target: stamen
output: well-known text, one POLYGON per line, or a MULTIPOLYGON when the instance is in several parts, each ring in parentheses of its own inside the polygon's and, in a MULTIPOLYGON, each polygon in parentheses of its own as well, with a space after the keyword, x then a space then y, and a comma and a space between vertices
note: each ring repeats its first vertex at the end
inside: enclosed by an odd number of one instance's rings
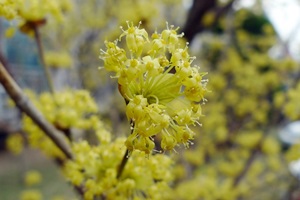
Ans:
POLYGON ((169 27, 168 21, 167 23, 166 21, 166 26, 168 30, 170 30, 169 27))
POLYGON ((174 149, 176 148, 171 149, 177 154, 180 154, 174 149))
POLYGON ((156 153, 158 153, 160 154, 164 151, 160 150, 153 149, 152 151, 156 153))
POLYGON ((200 122, 196 121, 194 122, 196 123, 200 126, 202 127, 202 124, 200 122))
POLYGON ((111 74, 110 78, 114 79, 115 78, 119 78, 119 76, 112 76, 111 74))

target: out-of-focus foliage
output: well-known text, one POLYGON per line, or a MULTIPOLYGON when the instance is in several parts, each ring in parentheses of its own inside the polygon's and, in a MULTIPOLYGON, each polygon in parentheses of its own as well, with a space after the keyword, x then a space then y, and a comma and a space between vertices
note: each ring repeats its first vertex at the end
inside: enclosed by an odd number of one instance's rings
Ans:
MULTIPOLYGON (((58 92, 54 94, 48 93, 43 93, 38 96, 31 91, 26 91, 32 101, 35 105, 45 116, 47 120, 55 125, 55 127, 61 130, 65 133, 66 138, 72 136, 71 132, 72 132, 71 128, 75 128, 79 129, 96 131, 98 127, 99 120, 97 114, 98 109, 96 104, 87 91, 81 90, 67 90, 62 92, 58 92)), ((44 134, 34 123, 28 116, 24 115, 22 121, 23 125, 23 129, 28 135, 28 142, 32 147, 41 149, 49 156, 57 158, 64 159, 64 155, 62 153, 51 140, 44 135, 44 134)), ((105 133, 103 133, 102 137, 106 137, 105 133)))
POLYGON ((124 153, 126 149, 124 145, 125 138, 119 138, 116 140, 96 146, 91 146, 85 141, 73 144, 73 150, 76 156, 74 161, 68 161, 63 168, 64 174, 71 183, 77 186, 84 184, 85 191, 84 196, 85 199, 94 199, 95 196, 104 196, 108 199, 128 199, 133 198, 138 199, 142 199, 146 198, 151 199, 173 199, 173 193, 169 184, 173 181, 174 177, 172 170, 172 166, 173 162, 171 158, 162 154, 153 155, 146 159, 146 154, 139 152, 132 153, 121 177, 117 178, 117 170, 124 153))
MULTIPOLYGON (((169 184, 174 180, 173 170, 173 161, 169 156, 161 154, 153 155, 147 158, 145 153, 137 152, 132 153, 121 177, 117 177, 118 168, 126 149, 124 144, 126 139, 120 137, 115 140, 111 139, 111 134, 105 127, 103 123, 96 114, 97 108, 87 91, 79 90, 68 90, 63 92, 59 92, 54 94, 44 93, 38 96, 29 91, 27 92, 33 102, 43 113, 48 120, 65 133, 68 138, 67 140, 71 143, 74 156, 74 160, 66 161, 64 155, 48 137, 44 135, 40 129, 26 116, 23 117, 23 128, 27 134, 27 141, 31 147, 40 149, 47 155, 55 159, 62 164, 63 173, 70 182, 75 186, 83 186, 85 192, 84 199, 93 199, 97 196, 106 196, 107 199, 126 199, 134 197, 141 200, 145 195, 151 199, 173 199, 173 193, 169 184), (82 131, 83 136, 78 136, 79 139, 72 138, 74 127, 82 131), (90 131, 93 136, 89 144, 87 135, 90 131)), ((42 179, 37 172, 33 171, 26 174, 25 181, 27 185, 32 185, 37 183, 42 179)), ((40 193, 35 190, 26 190, 21 195, 21 199, 41 199, 40 193)), ((10 138, 7 142, 20 145, 23 144, 16 139, 10 138)), ((11 151, 15 152, 20 149, 11 148, 11 151)), ((10 137, 18 137, 16 135, 10 137)))
MULTIPOLYGON (((267 51, 276 43, 276 37, 271 26, 263 16, 255 15, 245 10, 239 10, 231 19, 231 26, 222 27, 223 33, 203 36, 202 57, 198 58, 209 71, 209 81, 208 88, 212 91, 207 94, 208 102, 203 109, 205 120, 195 147, 184 152, 184 163, 191 163, 193 170, 192 174, 185 177, 193 177, 177 186, 178 195, 183 199, 235 199, 239 198, 260 199, 263 195, 264 199, 277 198, 288 190, 291 178, 287 168, 287 163, 281 149, 281 143, 277 137, 279 124, 284 122, 285 117, 293 119, 299 119, 299 110, 296 109, 297 89, 288 89, 294 87, 297 80, 293 79, 294 74, 299 73, 299 66, 290 58, 285 58, 280 60, 271 58, 267 51), (276 190, 269 188, 273 183, 276 190)), ((293 146, 290 151, 295 151, 293 146)), ((294 155, 294 159, 299 158, 294 155)))

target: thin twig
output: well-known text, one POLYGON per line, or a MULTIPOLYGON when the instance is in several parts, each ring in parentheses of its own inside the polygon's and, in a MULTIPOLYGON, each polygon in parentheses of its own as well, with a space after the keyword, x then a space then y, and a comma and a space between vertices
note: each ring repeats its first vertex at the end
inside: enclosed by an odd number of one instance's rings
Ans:
POLYGON ((249 157, 246 161, 243 169, 235 179, 234 178, 233 186, 237 186, 242 180, 246 175, 251 166, 255 160, 256 156, 259 154, 260 150, 261 147, 267 136, 267 134, 263 134, 263 135, 259 142, 256 146, 257 147, 253 149, 250 156, 249 157))
POLYGON ((251 153, 251 154, 247 160, 243 169, 239 175, 234 179, 233 186, 237 186, 247 173, 256 157, 256 156, 259 152, 259 150, 258 149, 254 149, 251 153))
MULTIPOLYGON (((118 165, 117 178, 118 180, 121 176, 123 172, 129 158, 129 151, 127 148, 126 151, 119 166, 118 165)), ((133 126, 134 128, 134 123, 131 119, 130 122, 130 126, 132 127, 130 135, 131 134, 132 134, 134 129, 133 126)), ((119 92, 120 92, 123 96, 122 91, 121 85, 118 85, 119 92)), ((124 98, 126 106, 129 102, 128 100, 124 98)))
POLYGON ((45 62, 44 53, 42 45, 41 38, 39 32, 39 27, 35 25, 33 27, 34 32, 35 40, 37 44, 39 56, 41 65, 43 66, 45 75, 46 77, 47 82, 49 89, 52 94, 54 93, 54 87, 50 72, 48 67, 45 62))
POLYGON ((118 168, 117 176, 117 180, 118 179, 121 177, 122 173, 123 172, 129 158, 128 156, 129 152, 127 148, 126 151, 120 164, 118 168))
POLYGON ((0 62, 0 82, 4 87, 6 91, 11 98, 15 103, 18 108, 32 119, 45 133, 57 146, 65 155, 67 158, 72 159, 73 157, 71 149, 68 143, 67 144, 67 140, 63 135, 63 133, 57 130, 53 125, 48 122, 42 114, 32 103, 26 96, 21 89, 13 79, 7 71, 3 65, 4 63, 0 62))
MULTIPOLYGON (((84 188, 82 184, 78 186, 74 185, 72 185, 75 190, 79 195, 84 196, 84 188)), ((64 167, 65 162, 64 160, 59 158, 55 158, 54 160, 55 164, 61 168, 63 168, 63 165, 64 167)))

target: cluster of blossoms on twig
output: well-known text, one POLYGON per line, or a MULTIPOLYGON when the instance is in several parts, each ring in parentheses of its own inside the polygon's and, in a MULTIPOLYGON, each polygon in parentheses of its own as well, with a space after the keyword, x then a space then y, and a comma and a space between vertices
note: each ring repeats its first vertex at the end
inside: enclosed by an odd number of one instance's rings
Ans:
MULTIPOLYGON (((57 92, 53 94, 44 92, 40 95, 37 95, 30 91, 27 91, 27 94, 36 107, 42 112, 48 121, 55 125, 55 127, 62 131, 66 134, 66 140, 73 139, 68 137, 72 137, 71 132, 69 134, 70 128, 74 128, 84 130, 93 130, 97 136, 102 138, 102 140, 110 140, 110 134, 107 132, 98 132, 100 126, 102 127, 101 122, 97 115, 98 107, 88 92, 84 90, 64 90, 66 91, 57 92)), ((22 117, 23 130, 28 134, 28 142, 31 147, 40 149, 48 156, 61 159, 65 159, 64 155, 61 151, 43 132, 32 120, 31 118, 26 115, 22 117)))
POLYGON ((194 132, 188 126, 199 124, 199 118, 201 115, 201 108, 200 103, 204 101, 207 80, 202 79, 205 73, 200 73, 198 66, 190 66, 195 58, 189 55, 187 45, 182 45, 180 38, 184 35, 177 33, 178 28, 168 27, 160 33, 154 32, 150 39, 146 30, 128 23, 128 29, 123 31, 119 39, 120 42, 125 36, 127 50, 118 46, 118 41, 113 42, 106 42, 106 51, 101 50, 100 58, 104 60, 104 69, 114 72, 119 84, 119 91, 127 102, 126 113, 127 117, 132 121, 132 133, 127 139, 125 143, 129 151, 138 150, 150 154, 155 147, 154 138, 159 134, 161 139, 160 146, 163 150, 171 150, 178 144, 183 144, 188 148, 194 136, 194 132))
POLYGON ((21 19, 27 21, 38 21, 43 19, 49 14, 53 15, 57 20, 62 20, 63 16, 63 12, 71 9, 72 5, 70 0, 56 0, 52 1, 42 0, 4 0, 0 2, 0 15, 9 20, 16 19, 21 19))
MULTIPOLYGON (((72 149, 75 155, 75 159, 67 161, 62 169, 65 176, 73 185, 84 188, 84 199, 88 200, 103 197, 108 200, 113 199, 118 199, 122 200, 129 199, 172 199, 172 190, 169 184, 174 180, 173 167, 173 162, 171 158, 163 154, 157 154, 146 159, 144 152, 133 152, 122 174, 118 179, 117 174, 117 169, 125 149, 124 144, 125 139, 124 137, 109 141, 104 141, 99 136, 98 138, 100 145, 94 146, 90 145, 87 141, 83 141, 72 144, 72 149)), ((99 131, 104 131, 106 130, 100 127, 99 131)))
MULTIPOLYGON (((134 152, 127 164, 122 174, 118 177, 118 170, 122 155, 125 149, 124 143, 127 138, 121 137, 113 140, 110 132, 106 129, 104 124, 97 115, 98 109, 95 102, 87 91, 83 90, 66 90, 61 92, 51 93, 44 93, 37 95, 30 91, 26 92, 30 99, 34 104, 45 116, 45 118, 68 136, 68 142, 71 146, 74 157, 70 160, 66 159, 63 153, 34 123, 28 116, 24 115, 22 119, 23 129, 26 133, 26 138, 30 147, 40 149, 48 156, 53 158, 61 164, 65 178, 76 187, 81 189, 84 193, 82 194, 84 199, 88 200, 102 197, 106 199, 143 199, 147 198, 152 199, 172 199, 173 194, 170 184, 175 178, 173 171, 173 159, 163 154, 158 154, 145 159, 145 152, 134 152), (92 132, 94 136, 92 145, 81 137, 74 138, 75 134, 67 135, 70 128, 84 131, 84 133, 92 132)), ((9 149, 16 154, 22 151, 24 140, 20 134, 16 134, 8 140, 9 149)), ((22 193, 22 198, 34 199, 32 198, 42 199, 41 194, 38 190, 27 190, 22 193)), ((34 172, 28 179, 29 185, 39 181, 40 177, 34 172)))
MULTIPOLYGON (((27 34, 33 34, 33 30, 38 27, 45 24, 50 15, 56 21, 60 23, 64 21, 65 17, 64 14, 72 9, 72 2, 69 0, 54 0, 50 1, 44 0, 2 0, 0 3, 0 17, 3 17, 8 20, 15 20, 18 28, 23 32, 27 34)), ((6 37, 12 37, 15 32, 15 26, 12 26, 7 29, 5 33, 6 37)))

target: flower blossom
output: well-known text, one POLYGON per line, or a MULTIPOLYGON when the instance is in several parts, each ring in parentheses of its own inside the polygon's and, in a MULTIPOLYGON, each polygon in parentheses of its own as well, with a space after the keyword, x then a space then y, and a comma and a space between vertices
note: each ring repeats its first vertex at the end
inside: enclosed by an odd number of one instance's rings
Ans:
POLYGON ((156 136, 160 141, 160 148, 164 150, 171 150, 180 143, 187 147, 190 145, 195 133, 191 130, 190 125, 197 125, 201 115, 201 104, 205 99, 206 86, 207 80, 203 79, 204 73, 199 73, 199 66, 190 66, 195 58, 190 56, 188 52, 188 44, 181 46, 180 40, 184 34, 178 34, 174 26, 168 27, 160 33, 156 32, 149 38, 146 30, 127 22, 128 29, 123 31, 119 39, 113 42, 106 41, 106 51, 101 50, 100 57, 104 62, 104 68, 115 73, 114 77, 118 79, 119 91, 126 101, 126 114, 128 118, 132 123, 132 132, 125 143, 129 151, 138 150, 143 151, 149 155, 155 147, 154 140, 156 136), (118 45, 125 38, 126 44, 126 48, 122 48, 118 45))

